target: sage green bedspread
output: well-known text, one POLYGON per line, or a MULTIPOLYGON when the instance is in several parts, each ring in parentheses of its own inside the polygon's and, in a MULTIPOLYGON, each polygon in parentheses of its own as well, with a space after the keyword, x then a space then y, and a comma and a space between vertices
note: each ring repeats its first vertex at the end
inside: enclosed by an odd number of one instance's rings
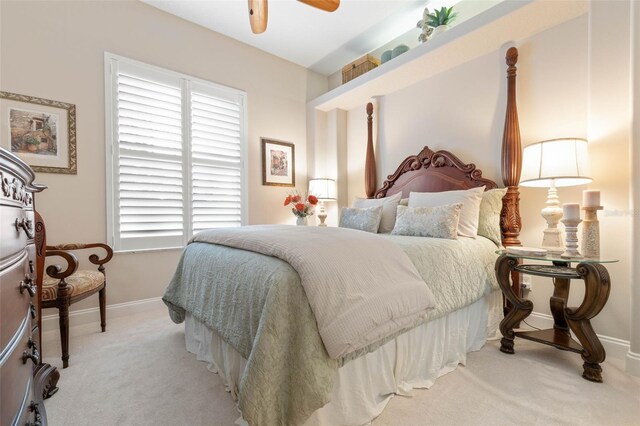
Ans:
MULTIPOLYGON (((378 347, 399 333, 340 360, 332 360, 325 350, 298 274, 285 261, 260 254, 207 243, 191 243, 186 248, 163 298, 173 321, 177 323, 184 321, 186 311, 212 329, 248 360, 238 391, 238 405, 245 419, 252 425, 302 424, 314 411, 329 402, 336 370, 342 364, 378 347)), ((426 321, 441 317, 471 304, 498 287, 493 270, 496 258, 496 245, 486 238, 450 240, 416 237, 381 235, 399 245, 410 258, 433 293, 436 301, 436 308, 431 310, 426 321)))

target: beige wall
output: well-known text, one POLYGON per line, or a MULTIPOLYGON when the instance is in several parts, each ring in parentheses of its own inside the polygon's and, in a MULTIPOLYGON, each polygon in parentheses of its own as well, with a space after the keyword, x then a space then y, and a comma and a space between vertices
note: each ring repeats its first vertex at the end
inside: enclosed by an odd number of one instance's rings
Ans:
MULTIPOLYGON (((104 69, 103 55, 106 51, 246 91, 248 96, 248 159, 249 223, 293 223, 293 217, 281 204, 287 189, 261 186, 260 137, 265 136, 296 143, 296 178, 299 188, 304 188, 307 177, 305 104, 327 90, 327 78, 308 71, 301 67, 163 12, 137 1, 47 2, 0 2, 0 90, 73 103, 77 108, 78 175, 38 174, 37 181, 50 187, 37 198, 37 205, 46 221, 49 243, 101 241, 106 240, 104 69)), ((109 282, 108 303, 112 304, 161 296, 175 268, 180 252, 174 250, 132 254, 117 254, 108 267, 109 282)), ((75 309, 98 305, 96 298, 74 305, 75 309)))
MULTIPOLYGON (((593 184, 586 186, 559 189, 561 202, 581 202, 581 190, 589 188, 600 188, 606 209, 601 215, 602 253, 621 259, 620 263, 609 267, 613 284, 609 303, 593 323, 598 333, 629 341, 630 308, 629 303, 630 282, 629 217, 614 217, 614 211, 628 212, 630 174, 625 155, 629 149, 629 139, 620 134, 621 121, 600 120, 599 132, 594 132, 590 114, 603 114, 602 107, 624 115, 629 102, 624 96, 624 89, 629 79, 625 51, 628 47, 628 29, 621 21, 617 35, 627 43, 615 40, 616 49, 589 45, 590 18, 587 14, 542 32, 528 39, 507 43, 519 47, 518 104, 523 145, 550 138, 565 136, 589 137, 592 141, 591 154, 593 184), (616 68, 615 83, 616 96, 604 94, 607 73, 613 59, 616 68), (590 55, 610 55, 607 62, 597 63, 589 59, 590 55), (593 102, 601 105, 596 113, 593 102)), ((506 47, 392 94, 379 98, 377 112, 377 155, 379 183, 407 156, 417 154, 423 146, 451 151, 467 162, 473 162, 483 171, 485 176, 501 184, 500 159, 506 100, 506 66, 504 60, 506 47)), ((364 160, 366 136, 365 105, 349 110, 347 121, 348 145, 348 197, 364 196, 364 160)), ((545 223, 540 213, 547 195, 544 189, 521 188, 522 239, 523 245, 540 246, 545 223)), ((535 305, 534 311, 547 314, 552 285, 548 280, 535 279, 530 297, 535 305)), ((583 292, 580 283, 572 286, 571 302, 579 305, 583 292)), ((621 13, 617 15, 623 21, 628 14, 621 13)))

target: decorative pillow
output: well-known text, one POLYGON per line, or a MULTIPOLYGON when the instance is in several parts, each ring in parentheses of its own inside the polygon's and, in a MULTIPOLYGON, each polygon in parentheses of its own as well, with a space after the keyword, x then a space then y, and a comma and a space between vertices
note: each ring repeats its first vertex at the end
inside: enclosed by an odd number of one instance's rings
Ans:
POLYGON ((409 199, 409 207, 433 207, 458 203, 462 203, 462 207, 458 227, 458 235, 470 237, 474 238, 477 234, 480 206, 485 186, 465 190, 460 190, 440 192, 425 193, 411 192, 409 199))
POLYGON ((371 199, 355 198, 353 202, 353 207, 358 208, 365 208, 381 206, 383 207, 382 213, 382 217, 379 228, 377 232, 382 233, 388 233, 392 231, 395 224, 397 207, 402 195, 400 192, 396 194, 388 197, 376 199, 371 199))
POLYGON ((376 206, 378 207, 362 208, 343 208, 340 216, 339 227, 355 229, 373 233, 377 232, 381 221, 383 210, 383 206, 376 206))
POLYGON ((482 195, 482 199, 480 209, 478 228, 478 234, 491 240, 499 246, 502 244, 502 238, 500 226, 500 215, 502 208, 502 199, 505 195, 507 190, 506 188, 500 188, 487 191, 482 195))
POLYGON ((408 206, 409 200, 409 198, 402 198, 399 203, 400 206, 408 206))
POLYGON ((396 224, 391 234, 398 235, 417 236, 438 238, 457 239, 457 232, 460 215, 462 207, 462 203, 453 204, 433 207, 418 207, 414 208, 402 206, 398 206, 396 224))

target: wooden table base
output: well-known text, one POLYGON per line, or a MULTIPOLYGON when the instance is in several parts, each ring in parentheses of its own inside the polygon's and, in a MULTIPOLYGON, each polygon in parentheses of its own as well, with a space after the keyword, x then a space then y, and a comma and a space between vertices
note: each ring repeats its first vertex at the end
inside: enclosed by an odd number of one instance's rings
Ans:
POLYGON ((602 382, 602 369, 600 365, 605 359, 606 353, 591 325, 590 320, 600 312, 606 303, 610 292, 610 277, 605 267, 597 263, 579 263, 575 269, 569 267, 568 262, 554 262, 553 266, 547 265, 519 265, 518 259, 502 255, 496 263, 496 275, 503 294, 513 307, 499 325, 502 335, 500 351, 510 354, 514 354, 514 340, 516 336, 525 339, 549 345, 564 350, 580 353, 583 360, 583 378, 596 382, 602 382), (553 329, 526 332, 514 332, 514 327, 529 316, 533 309, 533 303, 520 297, 513 291, 510 281, 510 276, 513 271, 528 274, 553 278, 554 292, 550 299, 550 306, 554 322, 553 329), (571 279, 583 279, 585 287, 585 294, 581 305, 577 308, 567 307, 567 303, 571 279), (572 339, 571 332, 575 335, 579 343, 572 339))

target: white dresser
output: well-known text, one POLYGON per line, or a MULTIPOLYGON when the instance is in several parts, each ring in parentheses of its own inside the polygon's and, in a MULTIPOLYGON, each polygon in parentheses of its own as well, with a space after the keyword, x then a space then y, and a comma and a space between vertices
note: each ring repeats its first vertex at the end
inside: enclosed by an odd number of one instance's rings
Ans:
POLYGON ((41 363, 39 289, 37 285, 36 232, 36 220, 34 206, 34 193, 42 191, 45 187, 33 183, 35 176, 32 170, 16 156, 0 147, 0 421, 0 425, 46 425, 46 415, 42 400, 55 392, 58 375, 56 369, 41 363))

